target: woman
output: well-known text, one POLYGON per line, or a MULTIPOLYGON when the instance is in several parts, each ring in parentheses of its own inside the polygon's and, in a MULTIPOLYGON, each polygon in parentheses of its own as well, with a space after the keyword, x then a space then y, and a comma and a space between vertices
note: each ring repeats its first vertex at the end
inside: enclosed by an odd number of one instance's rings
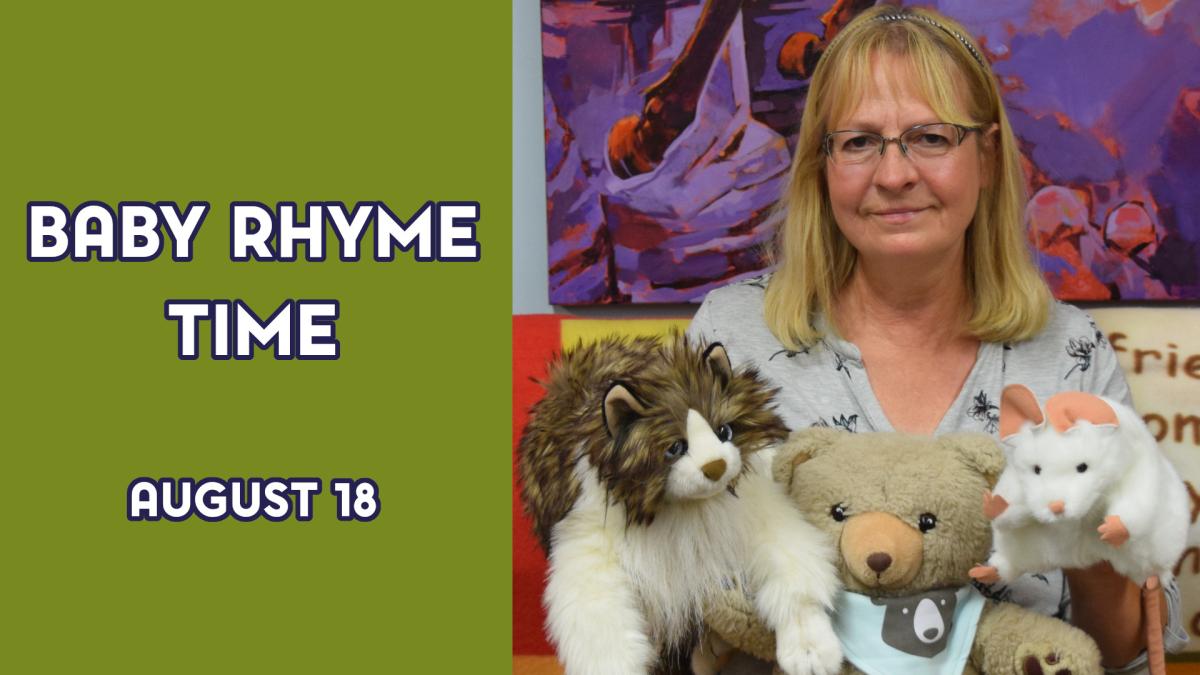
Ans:
MULTIPOLYGON (((780 411, 792 429, 824 424, 852 431, 897 431, 926 434, 966 431, 997 432, 999 394, 1007 383, 1025 383, 1042 399, 1064 389, 1081 389, 1130 403, 1130 392, 1107 340, 1083 311, 1053 301, 1030 257, 1023 229, 1024 181, 1018 151, 992 73, 964 28, 936 12, 882 6, 867 11, 842 30, 823 55, 811 81, 785 198, 786 217, 775 242, 773 274, 711 292, 695 316, 689 334, 724 344, 736 364, 752 363, 780 388, 780 411)), ((1052 615, 1068 616, 1097 640, 1107 668, 1137 670, 1144 660, 1139 588, 1105 566, 1023 579, 992 593, 1052 615)), ((1167 648, 1183 646, 1177 587, 1167 589, 1167 648)))

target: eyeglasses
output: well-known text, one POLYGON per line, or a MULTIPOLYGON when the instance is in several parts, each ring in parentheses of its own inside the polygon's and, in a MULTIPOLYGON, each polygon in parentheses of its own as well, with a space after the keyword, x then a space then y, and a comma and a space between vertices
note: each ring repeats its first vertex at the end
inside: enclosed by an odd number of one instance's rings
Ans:
POLYGON ((903 154, 915 160, 929 160, 943 157, 960 145, 968 133, 981 131, 981 127, 972 127, 948 123, 934 123, 914 126, 893 139, 873 132, 853 130, 841 130, 827 133, 824 138, 824 152, 837 165, 854 165, 873 163, 883 156, 888 143, 896 142, 903 154))

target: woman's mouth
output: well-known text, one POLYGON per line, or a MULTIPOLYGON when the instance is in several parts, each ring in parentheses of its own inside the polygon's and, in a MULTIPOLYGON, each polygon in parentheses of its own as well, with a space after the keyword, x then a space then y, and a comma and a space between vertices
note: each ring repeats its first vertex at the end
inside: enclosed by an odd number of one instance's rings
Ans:
POLYGON ((891 224, 901 224, 909 222, 926 208, 903 208, 901 209, 890 209, 872 212, 873 214, 885 222, 891 224))

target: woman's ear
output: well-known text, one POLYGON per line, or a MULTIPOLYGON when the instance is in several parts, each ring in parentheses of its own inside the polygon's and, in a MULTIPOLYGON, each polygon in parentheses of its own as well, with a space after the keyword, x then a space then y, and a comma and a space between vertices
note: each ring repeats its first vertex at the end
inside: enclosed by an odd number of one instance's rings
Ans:
POLYGON ((993 122, 979 132, 982 185, 986 188, 992 188, 999 168, 998 163, 1000 156, 1000 134, 998 122, 993 122))

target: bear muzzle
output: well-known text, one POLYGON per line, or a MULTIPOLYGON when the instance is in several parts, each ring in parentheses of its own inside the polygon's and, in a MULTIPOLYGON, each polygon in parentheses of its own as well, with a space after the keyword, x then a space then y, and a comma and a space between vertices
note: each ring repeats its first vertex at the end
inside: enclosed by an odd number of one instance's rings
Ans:
POLYGON ((844 522, 840 543, 840 547, 844 563, 853 578, 867 588, 898 588, 910 583, 917 575, 923 563, 923 538, 920 531, 891 514, 880 512, 868 512, 851 516, 844 522))

